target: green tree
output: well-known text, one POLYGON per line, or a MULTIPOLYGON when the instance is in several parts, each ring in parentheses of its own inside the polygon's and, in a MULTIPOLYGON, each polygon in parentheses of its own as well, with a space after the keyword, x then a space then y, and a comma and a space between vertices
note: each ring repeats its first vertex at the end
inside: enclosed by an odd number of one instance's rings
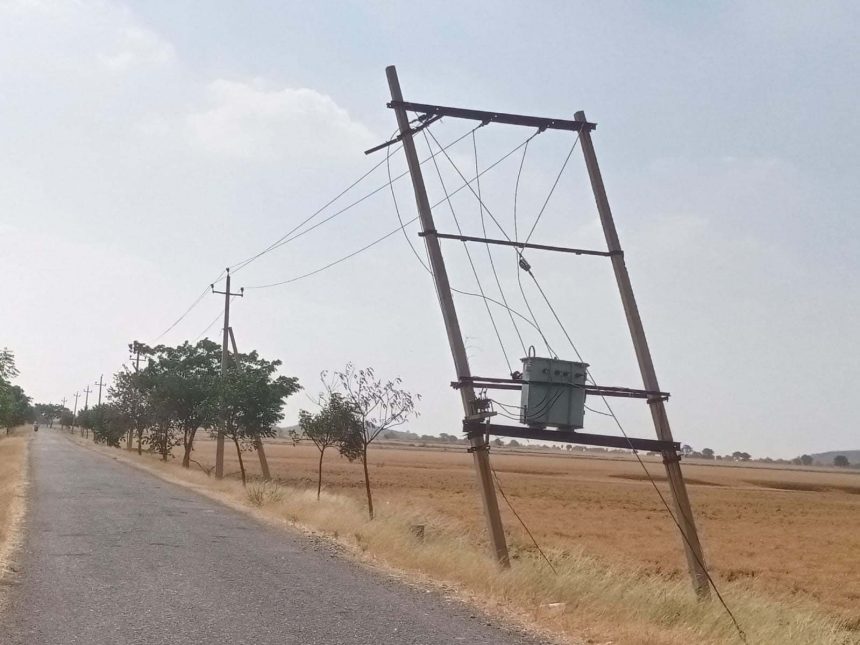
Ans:
POLYGON ((834 466, 841 467, 846 467, 850 466, 848 458, 844 455, 836 455, 833 459, 834 466))
POLYGON ((94 406, 88 412, 88 418, 95 442, 105 444, 112 447, 120 447, 120 441, 126 434, 131 424, 131 419, 118 407, 109 403, 94 406))
POLYGON ((27 422, 34 418, 33 410, 30 404, 30 399, 19 385, 4 384, 0 389, 0 427, 6 427, 6 434, 9 434, 11 429, 27 422))
POLYGON ((356 451, 362 462, 369 517, 373 519, 374 513, 372 495, 367 462, 368 448, 381 433, 405 423, 411 418, 418 415, 416 405, 421 396, 400 388, 402 381, 399 377, 392 380, 384 380, 377 378, 372 368, 355 369, 352 363, 348 363, 342 372, 334 372, 332 381, 328 385, 329 395, 337 393, 342 395, 360 421, 356 432, 352 433, 343 444, 341 452, 347 456, 355 458, 356 451))
POLYGON ((711 460, 714 459, 714 453, 713 449, 708 448, 704 448, 701 452, 703 458, 711 460))
POLYGON ((269 361, 260 357, 255 350, 247 354, 239 353, 218 383, 219 401, 222 407, 222 420, 225 436, 232 440, 236 448, 243 486, 246 482, 246 473, 242 456, 243 450, 254 450, 262 439, 276 436, 275 426, 283 417, 282 409, 286 398, 301 389, 297 378, 277 375, 277 369, 282 364, 280 360, 269 361))
POLYGON ((353 438, 360 434, 360 421, 355 412, 339 393, 333 393, 324 401, 320 410, 316 413, 310 413, 304 410, 299 411, 299 432, 291 431, 291 436, 294 442, 304 439, 310 440, 319 451, 317 500, 320 497, 324 454, 327 448, 343 446, 353 438))
POLYGON ((212 428, 217 420, 218 390, 217 382, 220 378, 221 347, 207 338, 192 345, 188 341, 176 347, 161 345, 151 349, 143 348, 148 355, 148 364, 136 380, 141 382, 145 391, 149 391, 158 406, 160 415, 170 420, 169 426, 179 434, 184 452, 181 466, 189 468, 194 439, 199 428, 212 428))

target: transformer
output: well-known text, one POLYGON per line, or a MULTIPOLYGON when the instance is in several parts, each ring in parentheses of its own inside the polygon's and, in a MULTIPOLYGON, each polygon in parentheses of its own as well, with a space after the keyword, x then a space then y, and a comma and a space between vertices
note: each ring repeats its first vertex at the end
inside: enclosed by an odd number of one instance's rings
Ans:
POLYGON ((557 359, 530 356, 522 359, 523 367, 520 422, 536 428, 555 427, 561 429, 582 429, 584 419, 585 389, 588 364, 557 359))

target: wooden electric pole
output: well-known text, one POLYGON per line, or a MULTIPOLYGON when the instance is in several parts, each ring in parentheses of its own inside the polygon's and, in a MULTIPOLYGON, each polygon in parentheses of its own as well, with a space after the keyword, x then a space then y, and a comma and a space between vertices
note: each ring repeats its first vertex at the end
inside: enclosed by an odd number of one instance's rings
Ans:
POLYGON ((99 381, 94 383, 94 384, 99 386, 98 395, 98 404, 100 407, 102 398, 103 380, 103 373, 100 377, 99 381))
MULTIPOLYGON (((254 442, 254 446, 259 458, 262 476, 268 482, 271 478, 266 456, 261 438, 257 437, 254 442)), ((241 365, 239 361, 239 354, 232 327, 229 327, 229 335, 232 347, 234 364, 237 370, 241 370, 241 365)))
POLYGON ((78 404, 78 400, 80 395, 79 391, 74 394, 75 400, 73 415, 72 425, 71 427, 73 433, 74 429, 76 420, 76 413, 78 404))
MULTIPOLYGON (((618 236, 589 131, 583 128, 580 132, 580 142, 608 249, 612 253, 611 260, 644 386, 647 391, 659 392, 659 385, 618 236)), ((676 452, 667 450, 662 452, 670 489, 674 501, 676 518, 681 529, 688 566, 697 594, 701 597, 709 597, 710 589, 702 549, 697 532, 687 491, 680 467, 680 458, 676 452)), ((662 441, 673 441, 663 397, 654 397, 648 401, 657 436, 662 441)), ((586 122, 585 113, 579 110, 574 117, 577 121, 586 122)))
MULTIPOLYGON (((133 440, 134 434, 140 422, 138 418, 139 406, 139 397, 140 395, 137 386, 137 381, 135 378, 134 391, 134 406, 133 410, 134 427, 130 428, 127 434, 126 441, 126 449, 130 452, 133 448, 133 440)), ((135 375, 137 375, 139 371, 140 353, 140 346, 137 341, 133 341, 132 347, 132 351, 135 355, 134 358, 135 364, 134 362, 135 375)))
MULTIPOLYGON (((424 237, 432 272, 458 379, 463 384, 472 377, 444 261, 437 237, 431 234, 424 237)), ((478 485, 487 522, 490 541, 495 558, 504 567, 509 567, 509 557, 489 461, 489 443, 483 434, 470 434, 469 438, 478 485)), ((406 110, 397 104, 404 102, 395 66, 388 66, 386 70, 392 101, 413 186, 422 230, 424 234, 437 232, 435 226, 406 110)), ((460 389, 465 418, 474 418, 477 412, 474 403, 476 398, 474 388, 468 384, 464 384, 460 389)))
MULTIPOLYGON (((243 297, 245 288, 241 288, 239 293, 231 293, 230 289, 231 283, 231 278, 228 266, 226 270, 226 286, 225 291, 216 291, 214 285, 211 285, 212 293, 219 294, 223 294, 225 298, 223 328, 221 373, 222 377, 222 383, 226 378, 226 374, 228 367, 229 348, 228 344, 230 303, 231 298, 235 296, 243 297)), ((222 402, 222 414, 221 424, 218 430, 216 442, 216 465, 215 470, 216 478, 220 479, 223 478, 224 461, 224 439, 225 435, 226 413, 222 402)))

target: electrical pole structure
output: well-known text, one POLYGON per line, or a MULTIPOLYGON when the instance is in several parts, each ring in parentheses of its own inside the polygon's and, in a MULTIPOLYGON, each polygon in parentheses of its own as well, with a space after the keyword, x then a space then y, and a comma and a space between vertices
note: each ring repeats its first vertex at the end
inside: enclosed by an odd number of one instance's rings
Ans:
POLYGON ((94 383, 94 384, 99 386, 98 395, 98 404, 100 407, 102 398, 103 378, 103 373, 100 377, 99 381, 94 383))
MULTIPOLYGON (((84 411, 86 412, 88 409, 88 397, 91 392, 91 389, 88 384, 84 390, 85 396, 85 400, 84 411)), ((81 429, 81 435, 88 437, 88 429, 82 426, 81 429), (86 435, 84 434, 86 431, 86 435)))
MULTIPOLYGON (((133 447, 133 436, 139 424, 138 416, 139 402, 139 393, 137 390, 137 382, 135 382, 134 413, 133 411, 134 427, 129 429, 126 440, 126 450, 131 451, 133 447)), ((134 360, 135 374, 136 376, 139 371, 140 351, 140 347, 137 341, 133 341, 132 350, 135 354, 134 360)))
MULTIPOLYGON (((226 284, 225 291, 215 291, 214 284, 210 285, 213 294, 223 294, 225 298, 223 328, 221 373, 223 382, 226 378, 226 374, 228 367, 229 349, 228 345, 229 341, 229 324, 230 302, 231 298, 236 296, 240 297, 244 297, 244 288, 240 288, 240 293, 230 293, 231 278, 228 266, 226 270, 226 284)), ((224 459, 224 447, 226 416, 226 413, 222 400, 222 422, 217 434, 216 445, 216 465, 215 470, 216 478, 220 479, 223 478, 224 459)))
POLYGON ((72 425, 71 428, 72 432, 74 432, 75 423, 76 419, 76 413, 78 404, 78 400, 80 395, 79 391, 74 394, 75 399, 75 403, 74 405, 72 425))
MULTIPOLYGON (((589 131, 583 128, 580 132, 580 142, 608 249, 611 254, 611 261, 641 374, 646 390, 660 392, 655 370, 611 211, 589 131)), ((662 455, 672 496, 674 501, 676 518, 681 529, 688 566, 698 597, 708 598, 710 590, 703 554, 677 452, 663 449, 662 455)), ((674 441, 662 397, 651 397, 648 402, 656 433, 660 441, 674 441)), ((582 122, 587 122, 583 110, 575 113, 574 120, 582 122)))
MULTIPOLYGON (((271 478, 266 456, 261 438, 257 437, 254 442, 254 446, 259 458, 261 468, 261 472, 264 480, 269 481, 271 478)), ((232 347, 234 363, 237 370, 241 370, 241 366, 239 362, 239 354, 232 327, 228 327, 229 335, 232 347)))
MULTIPOLYGON (((61 408, 64 409, 65 409, 65 405, 67 400, 66 396, 61 399, 61 408)), ((62 430, 62 421, 60 425, 60 426, 62 430)), ((61 413, 59 414, 62 414, 62 410, 61 413)))
MULTIPOLYGON (((425 235, 424 239, 457 375, 458 381, 465 382, 471 379, 471 371, 440 245, 435 234, 436 230, 406 109, 398 104, 402 104, 403 98, 395 66, 388 66, 386 70, 392 101, 413 186, 422 230, 425 235)), ((470 433, 469 441, 477 476, 477 481, 488 526, 488 531, 492 550, 497 561, 503 567, 510 567, 509 557, 489 460, 489 442, 484 434, 470 433)), ((474 404, 476 399, 474 388, 468 383, 459 389, 466 419, 474 419, 478 412, 474 404)))

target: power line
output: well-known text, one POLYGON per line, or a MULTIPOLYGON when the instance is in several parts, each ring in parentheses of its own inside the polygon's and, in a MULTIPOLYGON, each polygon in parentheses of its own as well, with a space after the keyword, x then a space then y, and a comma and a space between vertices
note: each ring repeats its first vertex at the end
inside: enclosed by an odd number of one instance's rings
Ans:
MULTIPOLYGON (((727 613, 738 633, 740 640, 746 643, 746 634, 739 624, 736 618, 722 596, 715 582, 693 547, 675 515, 638 452, 633 446, 631 441, 619 419, 605 396, 600 395, 603 402, 629 447, 680 534, 682 538, 689 548, 690 552, 702 569, 709 583, 713 589, 722 606, 727 613)), ((582 356, 537 280, 530 270, 528 272, 531 276, 552 313, 580 362, 583 362, 582 356)), ((595 381, 589 369, 586 368, 587 379, 594 385, 595 381)), ((691 518, 686 518, 688 522, 691 518)))
MULTIPOLYGON (((503 303, 508 310, 508 314, 523 351, 524 356, 527 352, 524 341, 512 313, 508 307, 507 301, 495 264, 490 243, 486 243, 485 245, 492 272, 503 303)), ((477 146, 475 133, 473 131, 472 136, 475 163, 476 185, 478 196, 480 217, 483 236, 487 238, 486 224, 484 213, 484 205, 481 195, 480 176, 478 158, 477 146)), ((525 149, 527 149, 528 144, 526 142, 525 149)))
MULTIPOLYGON (((179 324, 203 299, 209 292, 209 285, 203 290, 203 291, 192 303, 178 319, 153 340, 157 341, 167 334, 179 324)), ((211 283, 217 283, 226 271, 222 271, 211 283)))
POLYGON ((569 161, 580 139, 580 134, 578 133, 561 167, 549 192, 525 240, 526 245, 528 243, 549 202, 569 161))
MULTIPOLYGON (((433 164, 436 170, 438 178, 459 234, 462 236, 463 232, 452 203, 440 170, 434 155, 433 157, 433 164)), ((485 307, 508 369, 508 373, 512 373, 511 364, 506 350, 488 302, 484 300, 485 307)), ((484 292, 473 258, 466 243, 463 241, 463 247, 466 253, 470 267, 475 278, 479 293, 483 296, 484 292)), ((428 128, 425 128, 423 131, 428 150, 432 154, 432 149, 429 138, 427 135, 428 128)))
MULTIPOLYGON (((397 181, 409 174, 408 169, 387 182, 370 191, 351 203, 308 228, 303 231, 296 233, 300 228, 313 219, 359 183, 388 160, 384 159, 377 163, 372 169, 368 171, 342 191, 338 195, 263 250, 231 267, 233 273, 247 266, 252 262, 266 254, 279 248, 297 239, 346 212, 387 187, 393 182, 397 181)), ((480 125, 463 134, 444 146, 445 150, 452 147, 470 135, 480 125)), ((430 160, 429 157, 419 162, 423 164, 430 160)))

